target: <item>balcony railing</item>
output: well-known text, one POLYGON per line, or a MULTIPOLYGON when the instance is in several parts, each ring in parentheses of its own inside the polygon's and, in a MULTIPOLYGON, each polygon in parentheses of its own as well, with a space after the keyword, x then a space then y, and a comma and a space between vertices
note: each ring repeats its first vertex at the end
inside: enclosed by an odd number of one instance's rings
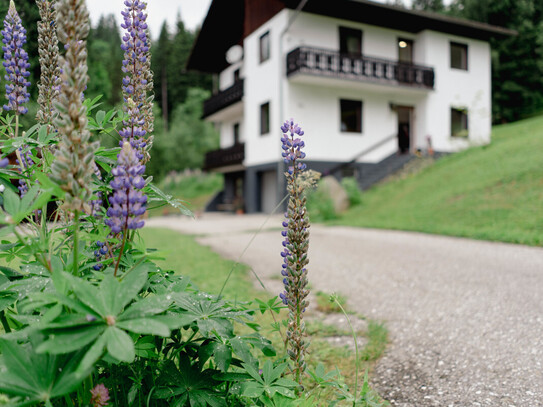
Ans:
POLYGON ((239 80, 234 83, 234 85, 224 90, 204 101, 203 112, 203 118, 207 117, 237 102, 241 100, 244 94, 244 80, 239 80))
POLYGON ((300 47, 290 52, 287 56, 287 76, 300 73, 336 78, 353 79, 368 82, 385 83, 433 89, 435 76, 433 68, 390 60, 351 54, 342 54, 336 51, 306 47, 300 47))
POLYGON ((208 170, 233 165, 242 164, 245 157, 245 147, 244 143, 239 143, 231 147, 223 149, 211 151, 206 154, 205 157, 204 169, 208 170))

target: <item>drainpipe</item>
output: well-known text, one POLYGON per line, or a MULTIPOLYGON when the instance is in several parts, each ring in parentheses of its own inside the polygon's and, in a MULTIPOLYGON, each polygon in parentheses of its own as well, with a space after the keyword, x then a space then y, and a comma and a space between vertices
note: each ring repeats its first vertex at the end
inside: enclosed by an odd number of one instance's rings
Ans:
MULTIPOLYGON (((286 66, 285 61, 283 58, 283 41, 284 37, 309 0, 301 0, 294 12, 289 19, 286 26, 280 34, 279 41, 279 71, 280 75, 279 92, 279 108, 280 120, 286 120, 284 109, 284 82, 286 82, 286 66)), ((277 165, 277 196, 279 201, 284 195, 286 187, 284 173, 285 169, 283 160, 281 158, 277 165)), ((280 153, 282 153, 282 149, 278 146, 280 153)))

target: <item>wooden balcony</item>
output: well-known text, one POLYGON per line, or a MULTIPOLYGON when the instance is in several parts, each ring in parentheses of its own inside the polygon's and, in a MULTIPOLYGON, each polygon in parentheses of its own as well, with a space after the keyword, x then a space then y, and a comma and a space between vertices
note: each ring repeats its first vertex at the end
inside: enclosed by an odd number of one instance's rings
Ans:
POLYGON ((287 56, 287 77, 297 74, 306 74, 331 78, 335 78, 394 85, 429 89, 433 89, 435 76, 433 68, 390 60, 365 56, 366 55, 341 54, 337 51, 305 47, 300 47, 290 52, 287 56))
POLYGON ((238 165, 242 164, 245 157, 245 147, 244 143, 239 143, 228 148, 216 150, 206 153, 205 157, 204 166, 204 170, 210 170, 228 166, 238 165))
POLYGON ((204 101, 202 118, 205 118, 233 104, 242 100, 244 93, 244 80, 239 80, 234 83, 234 85, 214 95, 208 99, 204 101))

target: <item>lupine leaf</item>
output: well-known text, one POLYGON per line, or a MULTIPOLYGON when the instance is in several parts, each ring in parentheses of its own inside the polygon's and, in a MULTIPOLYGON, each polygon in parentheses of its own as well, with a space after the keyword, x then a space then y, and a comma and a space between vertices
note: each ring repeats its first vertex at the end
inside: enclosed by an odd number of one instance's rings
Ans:
POLYGON ((69 353, 81 349, 95 340, 99 335, 103 333, 105 328, 103 324, 96 326, 78 327, 75 329, 69 329, 65 331, 55 331, 55 333, 51 334, 47 340, 39 345, 36 350, 39 353, 47 352, 53 354, 60 354, 69 353))
POLYGON ((107 349, 110 355, 116 359, 125 362, 129 363, 133 361, 135 356, 135 352, 134 343, 130 336, 123 331, 115 327, 108 327, 106 333, 107 349))
POLYGON ((164 337, 170 337, 170 331, 168 326, 156 320, 149 318, 141 318, 139 319, 132 319, 124 321, 120 321, 116 323, 116 326, 131 332, 142 334, 156 335, 164 337))

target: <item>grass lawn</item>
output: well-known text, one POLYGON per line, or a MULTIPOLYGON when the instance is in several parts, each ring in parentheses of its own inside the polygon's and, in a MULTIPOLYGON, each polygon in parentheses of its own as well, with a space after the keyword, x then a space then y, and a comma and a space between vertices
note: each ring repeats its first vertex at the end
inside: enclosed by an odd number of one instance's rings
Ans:
MULTIPOLYGON (((192 236, 183 235, 170 230, 155 228, 145 228, 140 231, 147 247, 159 249, 165 260, 156 261, 158 265, 167 270, 171 270, 189 277, 201 290, 213 294, 218 294, 234 262, 222 258, 208 248, 197 243, 192 236)), ((334 347, 325 341, 325 337, 339 335, 349 335, 349 332, 338 332, 338 328, 333 326, 324 326, 320 321, 308 322, 308 330, 311 335, 311 353, 308 358, 308 364, 312 369, 319 363, 323 363, 328 371, 338 368, 346 379, 347 384, 352 385, 354 381, 355 371, 354 367, 355 359, 354 352, 344 347, 334 347), (318 324, 316 329, 311 328, 318 324)), ((368 341, 366 347, 360 350, 360 359, 361 366, 360 377, 362 377, 366 369, 370 370, 374 364, 381 356, 388 342, 388 332, 384 326, 374 321, 369 321, 368 330, 356 334, 366 337, 368 341)), ((224 291, 224 297, 231 299, 236 299, 240 301, 252 301, 255 297, 265 301, 275 295, 256 289, 251 282, 250 270, 246 265, 240 264, 236 268, 224 291)), ((277 351, 282 353, 283 347, 281 337, 270 328, 273 320, 270 314, 259 315, 256 320, 262 327, 262 335, 272 340, 277 351)), ((287 317, 286 310, 276 317, 278 321, 287 317)), ((319 296, 323 299, 327 296, 322 292, 319 296)), ((325 312, 335 312, 334 308, 325 312)))
POLYGON ((510 124, 497 126, 493 128, 492 144, 471 149, 445 157, 419 173, 404 179, 395 180, 378 186, 363 194, 362 203, 353 208, 331 223, 354 226, 407 230, 533 245, 543 245, 543 213, 541 209, 543 200, 543 116, 510 124))
MULTIPOLYGON (((204 210, 205 206, 213 197, 218 192, 223 188, 223 178, 221 174, 213 173, 208 174, 202 173, 196 173, 187 175, 181 174, 168 176, 164 180, 160 182, 159 187, 166 193, 186 202, 186 206, 192 211, 196 213, 204 210)), ((172 214, 179 214, 178 210, 169 206, 163 206, 149 211, 150 216, 162 216, 172 214)))

